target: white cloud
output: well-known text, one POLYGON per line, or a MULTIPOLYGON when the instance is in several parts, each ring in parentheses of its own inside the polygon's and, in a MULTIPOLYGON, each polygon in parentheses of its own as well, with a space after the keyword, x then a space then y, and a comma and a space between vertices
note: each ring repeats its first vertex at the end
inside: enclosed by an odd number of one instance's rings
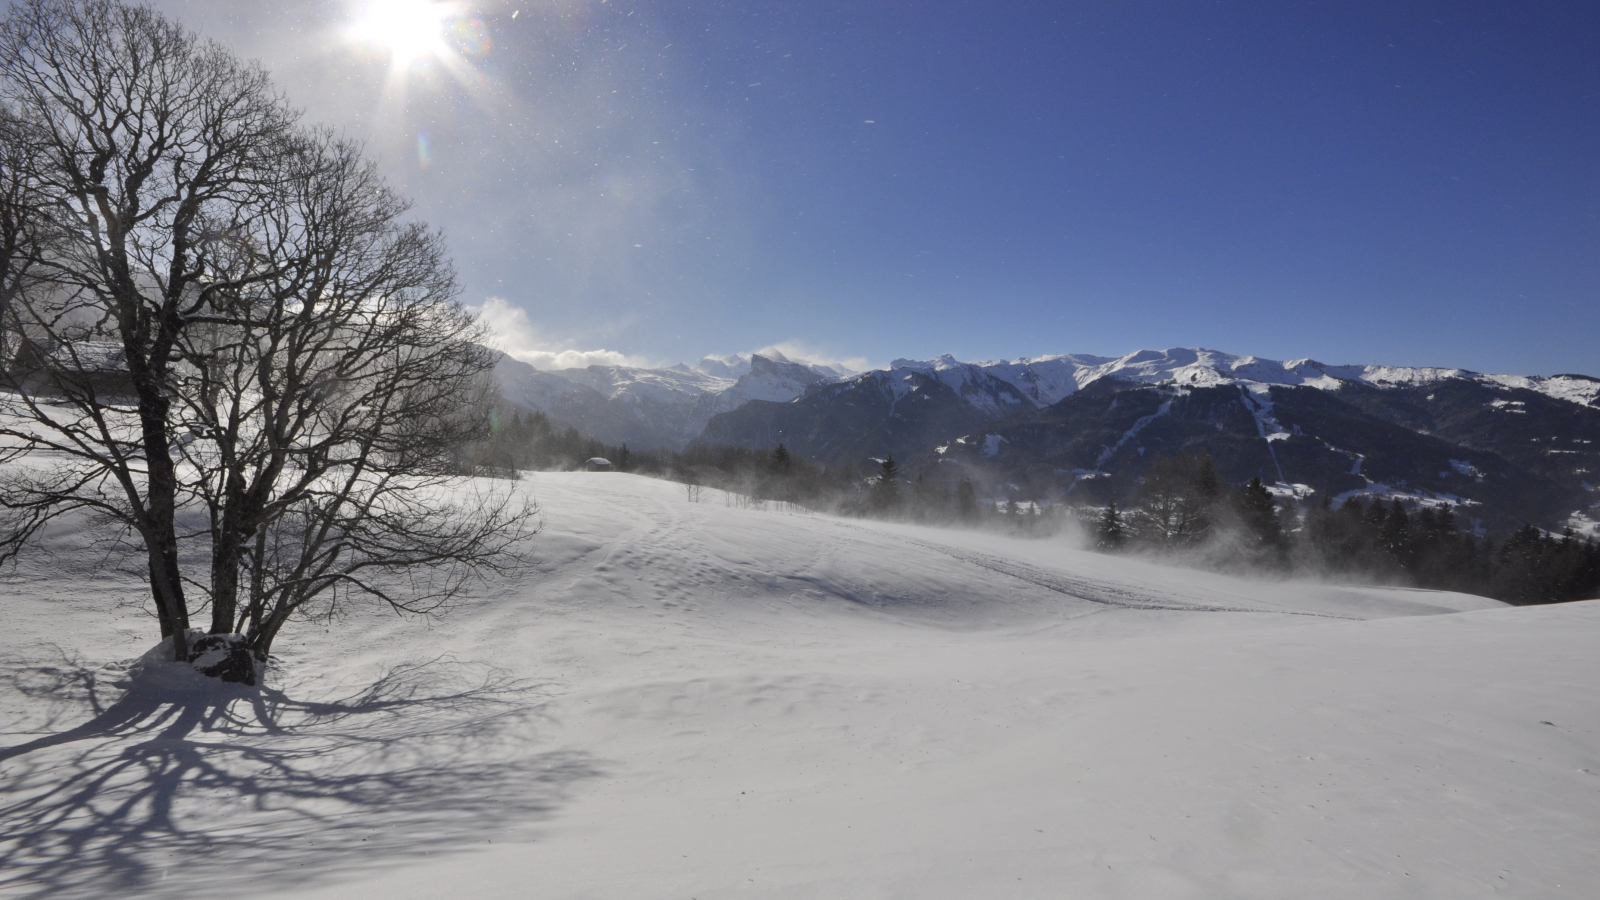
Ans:
POLYGON ((499 297, 489 297, 482 304, 468 307, 491 332, 490 345, 516 359, 543 370, 587 367, 591 365, 611 365, 641 367, 651 367, 652 361, 609 349, 576 349, 571 341, 555 342, 544 339, 533 325, 524 310, 499 297))
MULTIPOLYGON (((489 297, 482 304, 467 306, 491 332, 490 345, 512 357, 542 370, 553 370, 600 365, 658 368, 664 365, 657 361, 608 349, 578 349, 572 341, 552 341, 543 337, 523 309, 500 297, 489 297)), ((770 356, 776 354, 794 362, 831 367, 848 376, 875 368, 865 357, 843 358, 791 340, 756 349, 755 353, 770 356)), ((747 368, 751 354, 747 352, 725 357, 707 357, 732 364, 740 362, 747 368)), ((734 378, 738 374, 721 373, 734 378)))
POLYGON ((792 361, 812 365, 830 366, 847 374, 855 374, 875 368, 865 357, 854 357, 842 358, 806 345, 797 341, 790 340, 771 345, 754 352, 765 355, 773 350, 792 361))

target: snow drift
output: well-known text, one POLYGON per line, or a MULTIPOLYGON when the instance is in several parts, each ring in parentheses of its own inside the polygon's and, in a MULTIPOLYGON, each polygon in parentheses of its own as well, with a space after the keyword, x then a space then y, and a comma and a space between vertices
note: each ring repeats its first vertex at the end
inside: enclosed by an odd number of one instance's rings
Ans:
POLYGON ((711 493, 692 504, 678 486, 625 475, 572 473, 525 478, 546 512, 536 572, 485 588, 436 625, 355 613, 326 632, 295 631, 260 686, 158 691, 119 664, 149 647, 150 622, 120 601, 140 595, 132 580, 82 555, 33 560, 3 583, 0 894, 17 897, 697 897, 1369 897, 1584 896, 1600 884, 1600 661, 1600 603, 1516 609, 1461 594, 1242 580, 1079 552, 1057 543, 733 508, 711 493))

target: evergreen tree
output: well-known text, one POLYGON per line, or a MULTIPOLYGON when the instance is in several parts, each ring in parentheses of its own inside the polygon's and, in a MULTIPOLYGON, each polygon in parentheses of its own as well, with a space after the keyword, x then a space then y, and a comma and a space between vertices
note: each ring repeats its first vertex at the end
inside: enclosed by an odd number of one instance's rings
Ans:
POLYGON ((1114 551, 1122 547, 1126 540, 1126 536, 1121 518, 1113 499, 1109 504, 1099 521, 1096 531, 1096 548, 1106 551, 1114 551))
POLYGON ((1281 547, 1283 539, 1276 501, 1258 477, 1253 477, 1249 483, 1234 495, 1233 507, 1247 536, 1257 551, 1273 551, 1281 547))
POLYGON ((1334 519, 1334 529, 1331 561, 1336 570, 1348 571, 1370 564, 1368 545, 1370 544, 1367 509, 1359 498, 1351 498, 1337 509, 1334 519))
POLYGON ((1280 505, 1278 516, 1280 528, 1285 537, 1300 530, 1303 526, 1298 504, 1293 498, 1285 498, 1280 505))
POLYGON ((890 511, 899 505, 899 476, 898 467, 891 454, 882 461, 879 474, 875 478, 872 490, 872 501, 874 508, 880 511, 890 511))
POLYGON ((1411 521, 1402 503, 1397 498, 1392 504, 1382 524, 1378 542, 1379 547, 1393 565, 1402 571, 1409 571, 1413 568, 1414 556, 1410 539, 1411 521))
POLYGON ((1193 492, 1201 507, 1208 508, 1221 496, 1222 482, 1209 455, 1201 455, 1195 464, 1192 478, 1193 492))
POLYGON ((912 496, 912 515, 919 520, 927 520, 932 516, 934 503, 933 488, 924 474, 919 474, 913 483, 912 496))
POLYGON ((963 478, 959 483, 956 490, 955 501, 957 515, 964 521, 972 521, 978 519, 978 505, 974 487, 969 479, 963 478))
POLYGON ((1326 572, 1330 565, 1330 557, 1337 527, 1337 520, 1331 505, 1331 498, 1324 493, 1319 503, 1305 512, 1292 546, 1296 566, 1315 573, 1326 572))
POLYGON ((938 481, 930 492, 930 507, 932 516, 939 521, 947 521, 952 518, 954 512, 953 508, 954 500, 948 482, 938 481))
POLYGON ((1380 498, 1374 498, 1371 506, 1366 509, 1362 516, 1362 523, 1368 535, 1380 535, 1389 512, 1380 498))

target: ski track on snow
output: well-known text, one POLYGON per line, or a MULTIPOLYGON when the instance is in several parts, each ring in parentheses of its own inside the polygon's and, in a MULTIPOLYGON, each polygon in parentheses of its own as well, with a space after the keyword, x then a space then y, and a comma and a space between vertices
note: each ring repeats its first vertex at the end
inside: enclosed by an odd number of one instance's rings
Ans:
MULTIPOLYGON (((1354 621, 1362 621, 1359 617, 1295 610, 1185 603, 1171 600, 1164 602, 1149 599, 1129 589, 1104 582, 1042 570, 1028 565, 980 553, 893 535, 887 535, 908 544, 928 550, 1074 598, 1101 605, 1128 609, 1168 611, 1256 613, 1306 616, 1354 621)), ((866 531, 872 530, 839 522, 845 527, 866 531)))

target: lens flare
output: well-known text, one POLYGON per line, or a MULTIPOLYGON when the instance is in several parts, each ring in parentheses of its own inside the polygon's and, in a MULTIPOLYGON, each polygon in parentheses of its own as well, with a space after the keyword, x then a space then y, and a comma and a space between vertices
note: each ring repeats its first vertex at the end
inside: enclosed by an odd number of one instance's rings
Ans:
POLYGON ((464 56, 482 58, 488 55, 493 45, 488 28, 482 20, 476 17, 464 17, 453 20, 449 27, 449 39, 454 48, 464 56))
POLYGON ((431 153, 428 139, 426 133, 419 133, 417 137, 417 155, 419 167, 423 170, 427 170, 431 165, 431 153))
POLYGON ((355 41, 388 53, 392 66, 398 69, 440 58, 451 52, 451 41, 447 39, 448 24, 456 17, 458 10, 454 4, 434 2, 430 0, 385 0, 367 5, 364 13, 351 24, 348 35, 355 41))

